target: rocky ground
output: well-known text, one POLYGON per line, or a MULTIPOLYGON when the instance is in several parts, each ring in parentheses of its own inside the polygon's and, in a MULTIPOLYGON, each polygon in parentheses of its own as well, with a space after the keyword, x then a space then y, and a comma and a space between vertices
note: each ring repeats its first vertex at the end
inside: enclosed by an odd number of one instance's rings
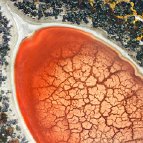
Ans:
POLYGON ((20 143, 18 142, 26 143, 26 139, 25 139, 24 135, 21 134, 21 130, 15 114, 15 112, 13 112, 13 108, 10 99, 12 95, 11 88, 8 86, 10 81, 9 76, 9 72, 10 72, 9 68, 10 58, 10 47, 12 46, 11 42, 13 38, 12 38, 14 26, 10 19, 9 18, 1 8, 0 6, 0 47, 0 143, 20 143))

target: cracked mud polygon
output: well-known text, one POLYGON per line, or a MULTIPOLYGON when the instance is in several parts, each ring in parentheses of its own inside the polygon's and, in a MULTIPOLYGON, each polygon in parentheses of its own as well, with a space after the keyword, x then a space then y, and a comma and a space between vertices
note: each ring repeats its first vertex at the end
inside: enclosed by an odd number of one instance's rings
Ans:
POLYGON ((26 123, 37 142, 44 143, 44 142, 51 143, 90 143, 103 142, 110 143, 114 142, 116 143, 124 141, 128 142, 142 140, 143 126, 142 118, 143 114, 143 81, 140 76, 135 75, 135 70, 131 64, 123 59, 120 58, 119 54, 108 46, 82 31, 73 28, 55 27, 41 29, 32 35, 31 37, 24 39, 20 45, 15 64, 15 78, 17 95, 20 108, 26 123))

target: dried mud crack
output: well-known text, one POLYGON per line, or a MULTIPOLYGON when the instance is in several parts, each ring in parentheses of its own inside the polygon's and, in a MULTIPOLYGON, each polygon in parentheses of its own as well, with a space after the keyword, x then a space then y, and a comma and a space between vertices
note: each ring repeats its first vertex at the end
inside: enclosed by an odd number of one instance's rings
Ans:
POLYGON ((88 34, 76 29, 60 27, 52 27, 39 30, 31 37, 24 40, 21 44, 15 62, 15 80, 17 97, 20 109, 28 127, 36 141, 40 143, 143 143, 143 81, 140 77, 135 75, 135 71, 131 64, 120 58, 118 54, 106 45, 98 41, 88 34))

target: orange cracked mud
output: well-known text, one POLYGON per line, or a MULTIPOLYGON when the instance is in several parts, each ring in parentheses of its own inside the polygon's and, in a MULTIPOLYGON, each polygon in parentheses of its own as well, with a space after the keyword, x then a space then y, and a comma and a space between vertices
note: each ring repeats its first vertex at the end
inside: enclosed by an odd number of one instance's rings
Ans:
POLYGON ((119 54, 108 46, 97 40, 89 34, 79 30, 71 28, 59 27, 52 27, 48 28, 45 28, 38 31, 32 36, 23 40, 19 48, 15 62, 15 79, 16 93, 20 109, 26 124, 37 143, 143 143, 143 81, 140 77, 135 75, 135 70, 130 63, 120 58, 119 54))

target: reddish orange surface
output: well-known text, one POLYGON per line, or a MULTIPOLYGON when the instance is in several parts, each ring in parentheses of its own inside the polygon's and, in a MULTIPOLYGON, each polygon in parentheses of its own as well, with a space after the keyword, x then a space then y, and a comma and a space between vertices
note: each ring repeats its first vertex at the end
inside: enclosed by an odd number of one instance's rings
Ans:
POLYGON ((52 27, 50 28, 45 28, 35 32, 33 36, 23 40, 19 48, 15 63, 15 75, 16 93, 20 109, 26 123, 36 142, 41 143, 112 143, 131 142, 135 141, 139 143, 143 142, 143 82, 141 78, 136 76, 133 67, 127 62, 120 58, 116 52, 106 45, 94 39, 88 34, 82 31, 76 29, 60 27, 52 27))

